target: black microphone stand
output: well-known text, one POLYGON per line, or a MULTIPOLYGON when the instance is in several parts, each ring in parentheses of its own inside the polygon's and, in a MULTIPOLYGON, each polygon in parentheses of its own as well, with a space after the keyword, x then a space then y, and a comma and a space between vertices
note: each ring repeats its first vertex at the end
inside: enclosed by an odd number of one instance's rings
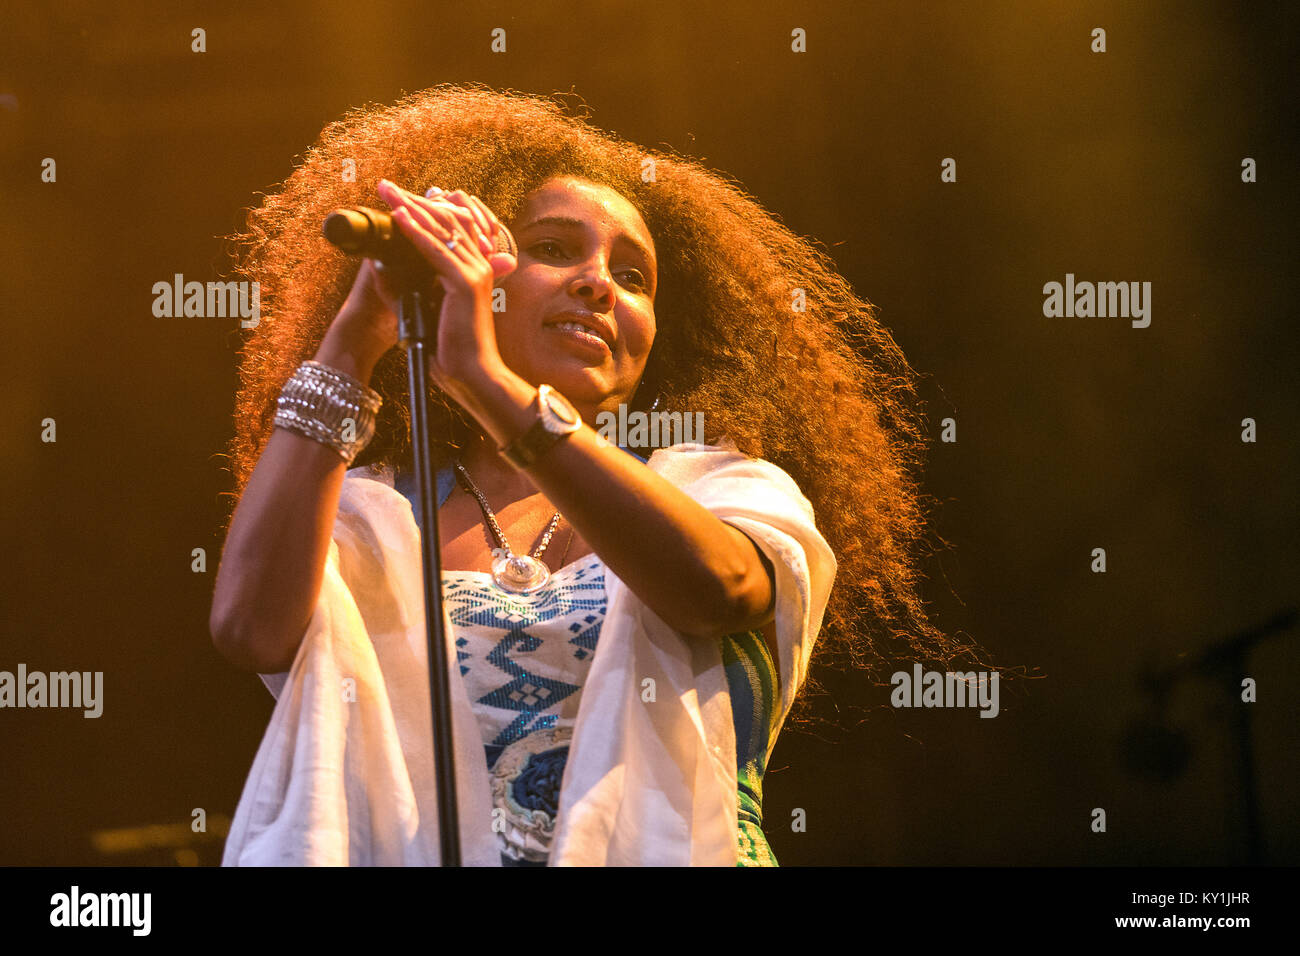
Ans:
POLYGON ((407 353, 412 452, 414 467, 418 522, 421 542, 435 774, 437 779, 437 800, 441 866, 462 866, 457 799, 453 729, 441 583, 441 564, 436 475, 432 462, 427 358, 436 346, 438 295, 429 292, 431 270, 390 264, 384 269, 402 288, 399 312, 399 344, 407 353))
MULTIPOLYGON (((418 507, 416 517, 421 539, 425 613, 441 864, 445 866, 461 866, 450 684, 441 587, 441 563, 436 476, 432 463, 427 358, 436 349, 437 319, 442 293, 440 280, 409 243, 403 241, 389 214, 362 207, 338 209, 324 221, 323 235, 344 252, 372 257, 401 292, 398 319, 399 345, 407 350, 412 449, 418 507)), ((508 233, 496 236, 497 251, 517 254, 513 238, 508 233)))
POLYGON ((417 288, 402 292, 402 305, 398 313, 398 345, 406 349, 409 387, 411 391, 411 453, 415 463, 416 501, 420 501, 420 542, 424 568, 424 623, 429 651, 429 696, 433 703, 433 767, 438 779, 438 828, 443 866, 460 866, 460 818, 456 805, 456 760, 451 723, 451 677, 447 668, 447 641, 442 625, 442 547, 438 532, 438 498, 429 433, 429 371, 428 356, 437 342, 437 313, 428 293, 417 288))
POLYGON ((399 308, 399 345, 407 350, 412 449, 418 507, 415 515, 421 538, 426 632, 441 865, 461 867, 453 733, 441 584, 441 562, 435 475, 431 454, 427 356, 436 346, 437 317, 442 288, 431 267, 403 240, 390 215, 361 206, 336 210, 323 222, 323 236, 345 253, 370 257, 401 292, 399 308))
POLYGON ((363 207, 336 210, 324 221, 323 235, 343 251, 372 258, 399 291, 398 344, 407 351, 411 441, 417 504, 415 515, 421 539, 426 633, 441 866, 461 866, 452 719, 441 586, 441 561, 436 492, 436 475, 432 463, 429 422, 427 355, 436 347, 438 280, 431 269, 407 243, 395 241, 397 230, 389 216, 363 207))

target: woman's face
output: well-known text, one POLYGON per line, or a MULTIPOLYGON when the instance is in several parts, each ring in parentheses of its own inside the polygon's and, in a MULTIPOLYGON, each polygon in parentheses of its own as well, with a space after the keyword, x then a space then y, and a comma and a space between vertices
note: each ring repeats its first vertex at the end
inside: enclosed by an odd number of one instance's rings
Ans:
POLYGON ((620 402, 629 402, 642 376, 657 331, 653 303, 657 282, 657 262, 652 238, 638 211, 618 191, 574 177, 560 177, 548 181, 529 195, 510 228, 518 246, 518 267, 497 284, 505 291, 505 311, 497 314, 495 327, 499 352, 509 368, 533 385, 550 384, 585 413, 616 409, 620 402))

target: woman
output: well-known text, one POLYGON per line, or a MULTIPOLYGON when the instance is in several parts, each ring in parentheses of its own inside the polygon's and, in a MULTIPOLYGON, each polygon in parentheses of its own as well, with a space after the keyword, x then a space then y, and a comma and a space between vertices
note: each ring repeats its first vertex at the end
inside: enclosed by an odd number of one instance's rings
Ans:
POLYGON ((241 491, 217 576, 211 624, 215 645, 234 663, 264 675, 279 700, 228 839, 225 862, 435 862, 422 611, 412 498, 404 356, 396 345, 396 300, 387 275, 367 261, 358 268, 323 247, 317 230, 330 208, 373 203, 363 173, 382 169, 377 195, 445 288, 431 370, 438 413, 433 422, 452 671, 462 848, 471 864, 721 863, 776 865, 761 829, 761 773, 819 642, 860 660, 872 637, 851 630, 862 615, 883 635, 905 633, 913 650, 948 657, 955 648, 926 622, 914 590, 910 548, 923 523, 907 470, 921 439, 905 399, 911 375, 889 336, 826 261, 732 186, 686 159, 642 150, 595 130, 547 101, 470 87, 441 87, 334 123, 291 179, 252 216, 242 271, 262 285, 262 319, 245 352, 233 462, 241 491), (644 456, 604 440, 592 426, 621 405, 702 413, 706 437, 644 456), (518 258, 491 251, 503 220, 518 242, 518 258), (352 432, 338 429, 339 408, 351 409, 352 432), (393 182, 440 186, 422 196, 393 182))

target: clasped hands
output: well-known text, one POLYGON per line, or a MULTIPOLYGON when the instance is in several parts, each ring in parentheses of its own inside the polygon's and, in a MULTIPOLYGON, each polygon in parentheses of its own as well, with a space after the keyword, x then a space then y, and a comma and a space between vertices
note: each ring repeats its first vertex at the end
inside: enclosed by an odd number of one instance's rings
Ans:
MULTIPOLYGON (((494 374, 504 367, 496 342, 495 321, 492 305, 494 283, 517 268, 516 256, 495 251, 494 238, 504 227, 480 199, 461 190, 448 193, 434 186, 423 198, 384 179, 379 182, 378 194, 392 209, 393 222, 432 269, 444 293, 440 309, 436 346, 429 360, 430 377, 455 399, 484 376, 494 374)), ((394 316, 398 307, 398 291, 376 270, 378 291, 394 316)))

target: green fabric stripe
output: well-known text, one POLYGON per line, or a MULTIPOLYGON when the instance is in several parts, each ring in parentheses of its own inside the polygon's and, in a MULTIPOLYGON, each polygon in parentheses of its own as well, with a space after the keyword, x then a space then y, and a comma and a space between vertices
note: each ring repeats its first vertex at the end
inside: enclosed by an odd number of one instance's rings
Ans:
POLYGON ((780 712, 779 681, 775 665, 761 631, 754 630, 725 636, 721 643, 722 657, 732 701, 737 750, 739 866, 774 866, 778 864, 762 830, 762 778, 765 771, 768 753, 773 743, 780 712))

